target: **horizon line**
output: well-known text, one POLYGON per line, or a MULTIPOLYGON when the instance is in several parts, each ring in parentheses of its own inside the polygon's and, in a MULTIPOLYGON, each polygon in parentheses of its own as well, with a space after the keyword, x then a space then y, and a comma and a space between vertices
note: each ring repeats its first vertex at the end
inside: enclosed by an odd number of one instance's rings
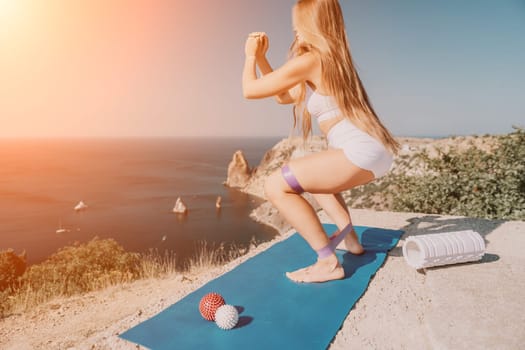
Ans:
MULTIPOLYGON (((166 135, 162 136, 150 136, 134 135, 114 136, 104 135, 106 136, 88 135, 80 135, 76 136, 0 136, 0 140, 55 140, 59 139, 68 140, 85 140, 92 139, 105 140, 144 139, 183 139, 187 140, 192 139, 270 139, 284 139, 290 137, 286 135, 255 135, 251 136, 241 135, 193 135, 189 136, 175 135, 170 136, 166 135)), ((448 134, 436 134, 438 135, 424 134, 392 135, 396 138, 430 138, 434 139, 469 136, 492 136, 508 134, 508 133, 452 133, 448 134)), ((296 135, 292 138, 301 137, 300 135, 296 135)), ((321 134, 311 135, 314 136, 322 136, 321 134)))

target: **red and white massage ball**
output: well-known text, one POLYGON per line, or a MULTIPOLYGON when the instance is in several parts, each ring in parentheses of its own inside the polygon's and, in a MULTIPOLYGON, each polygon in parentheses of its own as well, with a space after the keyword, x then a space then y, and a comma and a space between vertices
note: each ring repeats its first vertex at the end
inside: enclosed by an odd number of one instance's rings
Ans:
POLYGON ((215 314, 218 308, 225 305, 225 300, 220 294, 212 292, 207 294, 202 297, 199 304, 199 310, 203 318, 209 321, 215 321, 215 314))

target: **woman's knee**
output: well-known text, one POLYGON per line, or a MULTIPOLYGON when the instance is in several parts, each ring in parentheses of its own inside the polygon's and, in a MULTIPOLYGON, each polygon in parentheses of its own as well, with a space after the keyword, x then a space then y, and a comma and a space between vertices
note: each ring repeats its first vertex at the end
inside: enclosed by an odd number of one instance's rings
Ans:
POLYGON ((279 182, 278 176, 280 176, 280 171, 275 171, 269 175, 265 180, 264 185, 264 193, 267 199, 271 201, 278 197, 279 193, 281 192, 279 182))

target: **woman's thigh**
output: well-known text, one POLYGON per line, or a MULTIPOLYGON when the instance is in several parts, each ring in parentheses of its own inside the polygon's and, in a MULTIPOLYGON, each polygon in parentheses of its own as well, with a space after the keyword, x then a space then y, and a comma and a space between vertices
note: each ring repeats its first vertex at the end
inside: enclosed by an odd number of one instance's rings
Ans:
MULTIPOLYGON (((292 172, 301 186, 306 192, 315 193, 337 193, 369 182, 374 179, 373 173, 368 170, 361 169, 349 160, 341 149, 330 149, 294 159, 289 162, 289 166, 292 172)), ((279 170, 279 174, 273 173, 274 181, 278 181, 288 192, 293 192, 282 176, 279 170)))

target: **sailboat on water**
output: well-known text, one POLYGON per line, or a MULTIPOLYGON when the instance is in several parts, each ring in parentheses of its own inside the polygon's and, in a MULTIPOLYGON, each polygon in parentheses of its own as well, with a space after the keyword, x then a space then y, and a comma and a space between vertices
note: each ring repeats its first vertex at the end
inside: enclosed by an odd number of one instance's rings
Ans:
POLYGON ((59 227, 56 231, 57 234, 60 234, 69 232, 71 230, 62 227, 61 220, 59 220, 59 227))

